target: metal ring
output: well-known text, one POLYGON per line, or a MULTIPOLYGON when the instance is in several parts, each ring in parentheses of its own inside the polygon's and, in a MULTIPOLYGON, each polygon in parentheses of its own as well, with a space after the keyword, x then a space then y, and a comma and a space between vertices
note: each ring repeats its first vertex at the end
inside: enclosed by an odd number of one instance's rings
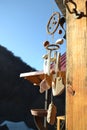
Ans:
POLYGON ((50 35, 54 34, 57 29, 59 25, 60 17, 60 13, 56 12, 54 12, 50 18, 47 25, 47 30, 48 34, 52 34, 50 35), (56 22, 54 19, 56 18, 53 16, 57 16, 58 17, 56 22), (50 27, 51 21, 54 20, 52 23, 52 27, 50 27), (50 31, 51 28, 52 28, 54 29, 50 31))
POLYGON ((46 49, 49 50, 58 50, 60 48, 59 45, 53 44, 51 44, 47 46, 46 49))

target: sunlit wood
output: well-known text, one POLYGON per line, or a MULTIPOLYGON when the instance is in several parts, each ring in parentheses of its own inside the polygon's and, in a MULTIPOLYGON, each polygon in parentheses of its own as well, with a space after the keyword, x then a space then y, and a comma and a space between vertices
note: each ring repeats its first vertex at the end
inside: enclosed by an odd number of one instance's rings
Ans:
MULTIPOLYGON (((75 19, 75 17, 67 11, 66 13, 67 27, 67 67, 66 78, 67 82, 66 91, 66 130, 87 130, 87 17, 83 17, 79 19, 75 19), (72 91, 75 91, 75 93, 73 94, 68 91, 68 87, 72 87, 72 91)), ((86 0, 74 0, 74 1, 77 5, 78 10, 82 11, 85 15, 87 13, 87 9, 86 0)))

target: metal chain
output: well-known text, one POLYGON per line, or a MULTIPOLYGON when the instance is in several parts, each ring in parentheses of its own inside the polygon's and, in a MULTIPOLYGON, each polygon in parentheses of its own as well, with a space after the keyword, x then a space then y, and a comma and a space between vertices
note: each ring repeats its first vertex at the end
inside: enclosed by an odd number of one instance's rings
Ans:
POLYGON ((75 2, 71 0, 64 0, 64 4, 68 10, 70 14, 71 12, 71 14, 75 13, 76 9, 77 11, 77 6, 75 2), (74 5, 74 7, 71 11, 70 8, 68 5, 69 2, 74 5))
POLYGON ((78 19, 84 16, 84 12, 81 12, 77 10, 77 6, 75 2, 72 0, 63 0, 63 3, 66 7, 70 14, 74 14, 74 18, 77 18, 78 19), (69 1, 74 7, 75 8, 70 9, 69 4, 68 6, 69 1))

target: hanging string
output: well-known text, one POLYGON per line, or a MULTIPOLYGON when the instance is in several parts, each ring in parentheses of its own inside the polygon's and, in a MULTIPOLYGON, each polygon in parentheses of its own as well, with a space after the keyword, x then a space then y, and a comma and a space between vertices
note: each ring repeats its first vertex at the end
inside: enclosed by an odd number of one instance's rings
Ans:
POLYGON ((51 91, 51 103, 53 103, 53 97, 52 88, 51 91))
MULTIPOLYGON (((52 15, 54 11, 54 2, 55 1, 51 0, 52 5, 51 9, 52 11, 52 15)), ((53 33, 51 38, 53 39, 51 39, 53 44, 54 42, 54 35, 53 33)))
POLYGON ((51 0, 51 2, 52 8, 51 6, 52 13, 53 15, 54 9, 54 0, 51 0))
POLYGON ((52 39, 52 44, 54 44, 54 34, 52 34, 52 38, 51 41, 52 39))

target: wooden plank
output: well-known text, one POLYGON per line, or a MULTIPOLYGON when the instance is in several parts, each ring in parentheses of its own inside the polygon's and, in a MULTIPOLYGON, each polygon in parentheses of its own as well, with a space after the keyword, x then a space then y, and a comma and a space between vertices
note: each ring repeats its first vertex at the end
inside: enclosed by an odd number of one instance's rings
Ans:
MULTIPOLYGON (((70 14, 67 10, 66 14, 67 26, 67 64, 66 81, 67 81, 66 88, 66 130, 87 130, 87 93, 87 17, 84 17, 80 19, 75 19, 72 14, 70 14), (75 90, 75 94, 73 96, 69 89, 70 85, 72 89, 75 90)), ((85 0, 74 0, 74 1, 77 5, 77 9, 80 10, 86 14, 87 10, 86 3, 87 1, 85 0)))
MULTIPOLYGON (((49 77, 46 73, 45 75, 43 71, 35 71, 33 72, 21 73, 20 75, 21 79, 22 77, 28 80, 35 85, 38 85, 39 86, 41 81, 42 81, 45 77, 47 81, 50 86, 52 86, 52 73, 49 77)), ((59 76, 61 72, 61 77, 62 75, 64 86, 66 83, 66 72, 64 71, 59 71, 58 74, 59 76)))

